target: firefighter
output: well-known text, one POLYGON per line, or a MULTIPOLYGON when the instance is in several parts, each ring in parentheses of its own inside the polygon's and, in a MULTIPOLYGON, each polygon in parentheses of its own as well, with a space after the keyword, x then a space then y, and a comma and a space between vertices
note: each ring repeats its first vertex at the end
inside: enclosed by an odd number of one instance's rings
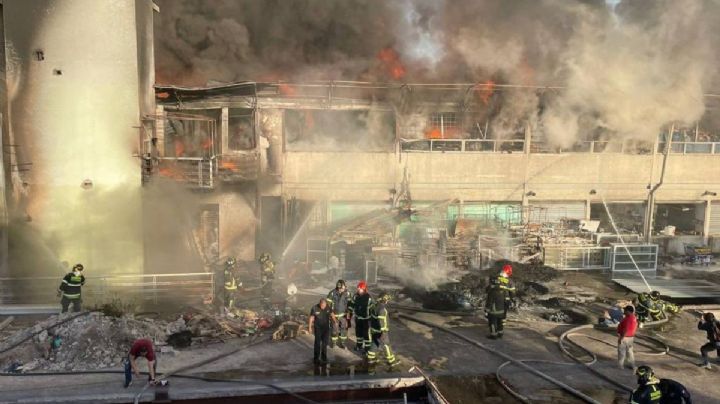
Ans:
POLYGON ((336 319, 333 323, 332 333, 330 347, 338 346, 339 348, 344 349, 347 338, 347 330, 349 327, 350 322, 346 315, 350 298, 350 294, 347 290, 345 281, 341 279, 337 281, 335 288, 329 292, 326 299, 329 306, 335 315, 336 319))
POLYGON ((265 301, 269 301, 272 295, 273 287, 273 282, 275 274, 275 265, 270 254, 266 252, 261 254, 258 260, 260 268, 261 292, 262 296, 265 301))
POLYGON ((384 353, 385 359, 389 367, 396 367, 399 363, 392 351, 390 344, 389 333, 389 314, 386 306, 391 298, 390 294, 384 293, 379 298, 377 302, 371 307, 371 348, 367 355, 368 363, 373 364, 377 363, 378 350, 384 353))
POLYGON ((370 335, 370 310, 373 303, 372 298, 367 290, 367 285, 365 281, 360 281, 357 286, 357 292, 352 298, 348 307, 348 315, 355 315, 355 327, 356 343, 355 350, 361 352, 365 353, 369 350, 371 342, 370 335))
POLYGON ((243 284, 237 280, 236 273, 236 259, 230 256, 225 263, 224 274, 224 302, 227 310, 234 308, 235 300, 238 287, 243 284))
POLYGON ((680 312, 680 307, 670 302, 660 299, 660 291, 652 291, 650 294, 650 298, 653 302, 656 307, 662 312, 664 317, 664 313, 676 314, 680 312))
POLYGON ((664 314, 652 298, 649 293, 643 292, 638 295, 634 302, 634 306, 636 307, 636 314, 639 322, 642 323, 650 321, 656 321, 664 318, 664 314))
POLYGON ((65 275, 59 286, 57 293, 58 297, 62 296, 61 302, 62 308, 62 313, 67 312, 71 303, 72 303, 74 312, 78 312, 81 311, 82 300, 81 297, 81 289, 85 282, 85 277, 81 274, 84 269, 82 264, 78 263, 72 268, 72 272, 65 275))
POLYGON ((662 397, 662 392, 659 385, 660 381, 656 378, 652 369, 649 366, 643 365, 637 368, 635 372, 637 379, 638 386, 631 395, 630 400, 630 404, 657 404, 661 403, 662 397))
POLYGON ((506 285, 499 280, 503 277, 492 277, 486 291, 485 313, 488 321, 490 331, 489 338, 502 338, 503 334, 504 324, 508 309, 512 303, 510 292, 506 285))

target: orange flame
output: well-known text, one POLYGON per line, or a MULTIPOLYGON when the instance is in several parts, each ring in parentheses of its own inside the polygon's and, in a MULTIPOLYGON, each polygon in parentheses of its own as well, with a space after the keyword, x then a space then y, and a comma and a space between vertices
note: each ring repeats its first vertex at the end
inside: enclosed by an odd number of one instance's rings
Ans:
POLYGON ((436 127, 432 127, 427 133, 426 131, 426 138, 431 139, 441 139, 442 137, 442 133, 440 129, 436 127))
POLYGON ((237 171, 238 169, 238 165, 231 161, 222 161, 220 164, 220 168, 233 171, 237 171))
POLYGON ((495 90, 495 81, 489 80, 484 83, 475 85, 475 88, 479 96, 483 103, 487 105, 495 90))
POLYGON ((179 157, 184 155, 185 151, 185 146, 183 141, 179 139, 174 140, 175 157, 179 157))
POLYGON ((295 87, 292 86, 288 84, 282 83, 278 85, 278 89, 280 93, 281 94, 287 96, 295 96, 297 92, 295 87))
POLYGON ((404 77, 406 73, 406 69, 400 60, 399 54, 392 48, 387 47, 383 49, 378 53, 377 58, 383 65, 387 74, 396 81, 404 77))

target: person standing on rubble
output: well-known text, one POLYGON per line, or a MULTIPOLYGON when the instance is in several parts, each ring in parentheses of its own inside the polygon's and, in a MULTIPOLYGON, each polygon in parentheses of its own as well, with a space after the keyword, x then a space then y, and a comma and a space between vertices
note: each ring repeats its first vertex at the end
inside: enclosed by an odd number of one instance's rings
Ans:
POLYGON ((234 257, 228 257, 225 263, 224 276, 224 302, 226 310, 230 310, 234 308, 236 295, 238 287, 242 285, 237 279, 236 274, 236 261, 234 257))
POLYGON ((346 315, 350 298, 350 294, 347 290, 345 281, 341 279, 338 280, 334 289, 330 291, 326 299, 336 318, 333 324, 332 336, 331 338, 330 347, 338 346, 340 348, 345 348, 345 344, 347 339, 347 331, 350 321, 346 315))
POLYGON ((700 350, 703 361, 699 366, 705 367, 707 369, 711 369, 711 367, 708 356, 709 352, 716 350, 719 360, 720 358, 720 322, 717 321, 713 313, 708 312, 708 313, 703 314, 702 318, 698 323, 698 330, 706 331, 708 340, 709 342, 701 346, 700 350))
POLYGON ((335 315, 330 308, 326 299, 320 299, 319 303, 313 306, 310 312, 309 319, 309 324, 308 328, 310 333, 314 335, 314 364, 318 365, 327 363, 327 346, 329 341, 331 321, 336 321, 335 315))
POLYGON ((81 289, 85 282, 85 278, 82 272, 84 268, 82 264, 78 263, 73 267, 72 272, 65 275, 60 284, 57 293, 58 297, 62 296, 61 301, 62 309, 62 313, 67 313, 69 306, 72 302, 74 312, 81 312, 82 306, 81 289))
POLYGON ((385 359, 389 367, 394 367, 400 364, 394 355, 390 345, 389 332, 390 332, 389 323, 389 314, 386 306, 391 298, 390 294, 384 293, 379 298, 377 302, 371 307, 371 348, 367 354, 368 364, 376 364, 378 359, 378 350, 384 353, 385 359))
POLYGON ((618 364, 620 369, 624 369, 626 362, 629 364, 632 369, 635 369, 635 364, 633 347, 634 339, 638 324, 637 319, 634 314, 634 306, 629 305, 624 308, 624 318, 617 327, 618 341, 618 364))
POLYGON ((137 364, 137 359, 141 357, 146 358, 148 365, 148 379, 149 383, 155 383, 157 362, 152 343, 149 339, 138 339, 133 344, 124 363, 125 379, 124 387, 126 388, 130 386, 132 382, 132 374, 139 376, 140 373, 137 364))
POLYGON ((371 316, 370 309, 373 304, 373 300, 368 291, 366 282, 363 280, 357 284, 357 292, 352 298, 348 308, 348 315, 355 315, 355 325, 356 345, 355 350, 366 354, 370 347, 371 342, 370 327, 370 320, 371 316))
POLYGON ((270 254, 266 252, 261 254, 258 260, 260 267, 261 293, 264 301, 268 303, 272 295, 273 289, 273 283, 275 272, 274 263, 270 254))

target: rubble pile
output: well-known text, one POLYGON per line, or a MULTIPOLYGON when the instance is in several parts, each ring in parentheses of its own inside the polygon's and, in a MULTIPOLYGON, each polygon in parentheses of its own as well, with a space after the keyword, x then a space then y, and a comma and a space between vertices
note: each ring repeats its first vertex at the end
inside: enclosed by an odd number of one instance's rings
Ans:
MULTIPOLYGON (((435 310, 473 310, 484 305, 485 291, 491 276, 496 276, 503 265, 510 262, 502 261, 497 261, 493 267, 485 270, 468 272, 457 282, 451 282, 440 285, 437 290, 429 291, 406 288, 402 292, 416 301, 421 302, 424 308, 435 310)), ((511 263, 514 269, 512 278, 515 284, 518 300, 532 300, 534 296, 546 294, 549 289, 541 284, 555 279, 558 275, 557 271, 551 267, 531 265, 516 263, 511 263)))
POLYGON ((164 343, 166 336, 165 324, 161 321, 148 319, 137 319, 130 317, 109 317, 97 312, 81 316, 48 330, 43 329, 58 322, 62 317, 54 316, 26 330, 22 330, 9 338, 3 346, 10 346, 25 338, 30 334, 37 334, 17 347, 0 356, 0 368, 4 371, 70 371, 116 367, 120 365, 132 342, 138 338, 149 338, 159 345, 164 343))

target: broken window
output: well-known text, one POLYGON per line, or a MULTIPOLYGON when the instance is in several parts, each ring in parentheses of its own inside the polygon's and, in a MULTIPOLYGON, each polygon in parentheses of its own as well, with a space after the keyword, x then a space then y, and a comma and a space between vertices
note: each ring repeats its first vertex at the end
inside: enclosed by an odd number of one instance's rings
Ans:
POLYGON ((165 156, 169 157, 184 158, 197 158, 214 156, 217 149, 217 128, 220 116, 220 110, 194 110, 191 112, 172 111, 167 113, 165 125, 165 156))
POLYGON ((254 119, 253 110, 249 109, 229 109, 228 120, 228 148, 232 151, 236 151, 251 150, 255 148, 255 142, 254 119))
POLYGON ((658 204, 655 206, 654 233, 668 235, 697 235, 702 234, 704 221, 705 207, 704 203, 689 204, 687 203, 668 203, 664 204, 658 204))
POLYGON ((374 110, 352 111, 328 110, 285 110, 284 127, 287 151, 392 151, 395 140, 395 120, 393 112, 374 110))
POLYGON ((461 131, 458 119, 457 113, 453 112, 440 112, 438 113, 432 113, 428 118, 428 124, 426 128, 425 134, 427 138, 435 139, 458 138, 461 131))

